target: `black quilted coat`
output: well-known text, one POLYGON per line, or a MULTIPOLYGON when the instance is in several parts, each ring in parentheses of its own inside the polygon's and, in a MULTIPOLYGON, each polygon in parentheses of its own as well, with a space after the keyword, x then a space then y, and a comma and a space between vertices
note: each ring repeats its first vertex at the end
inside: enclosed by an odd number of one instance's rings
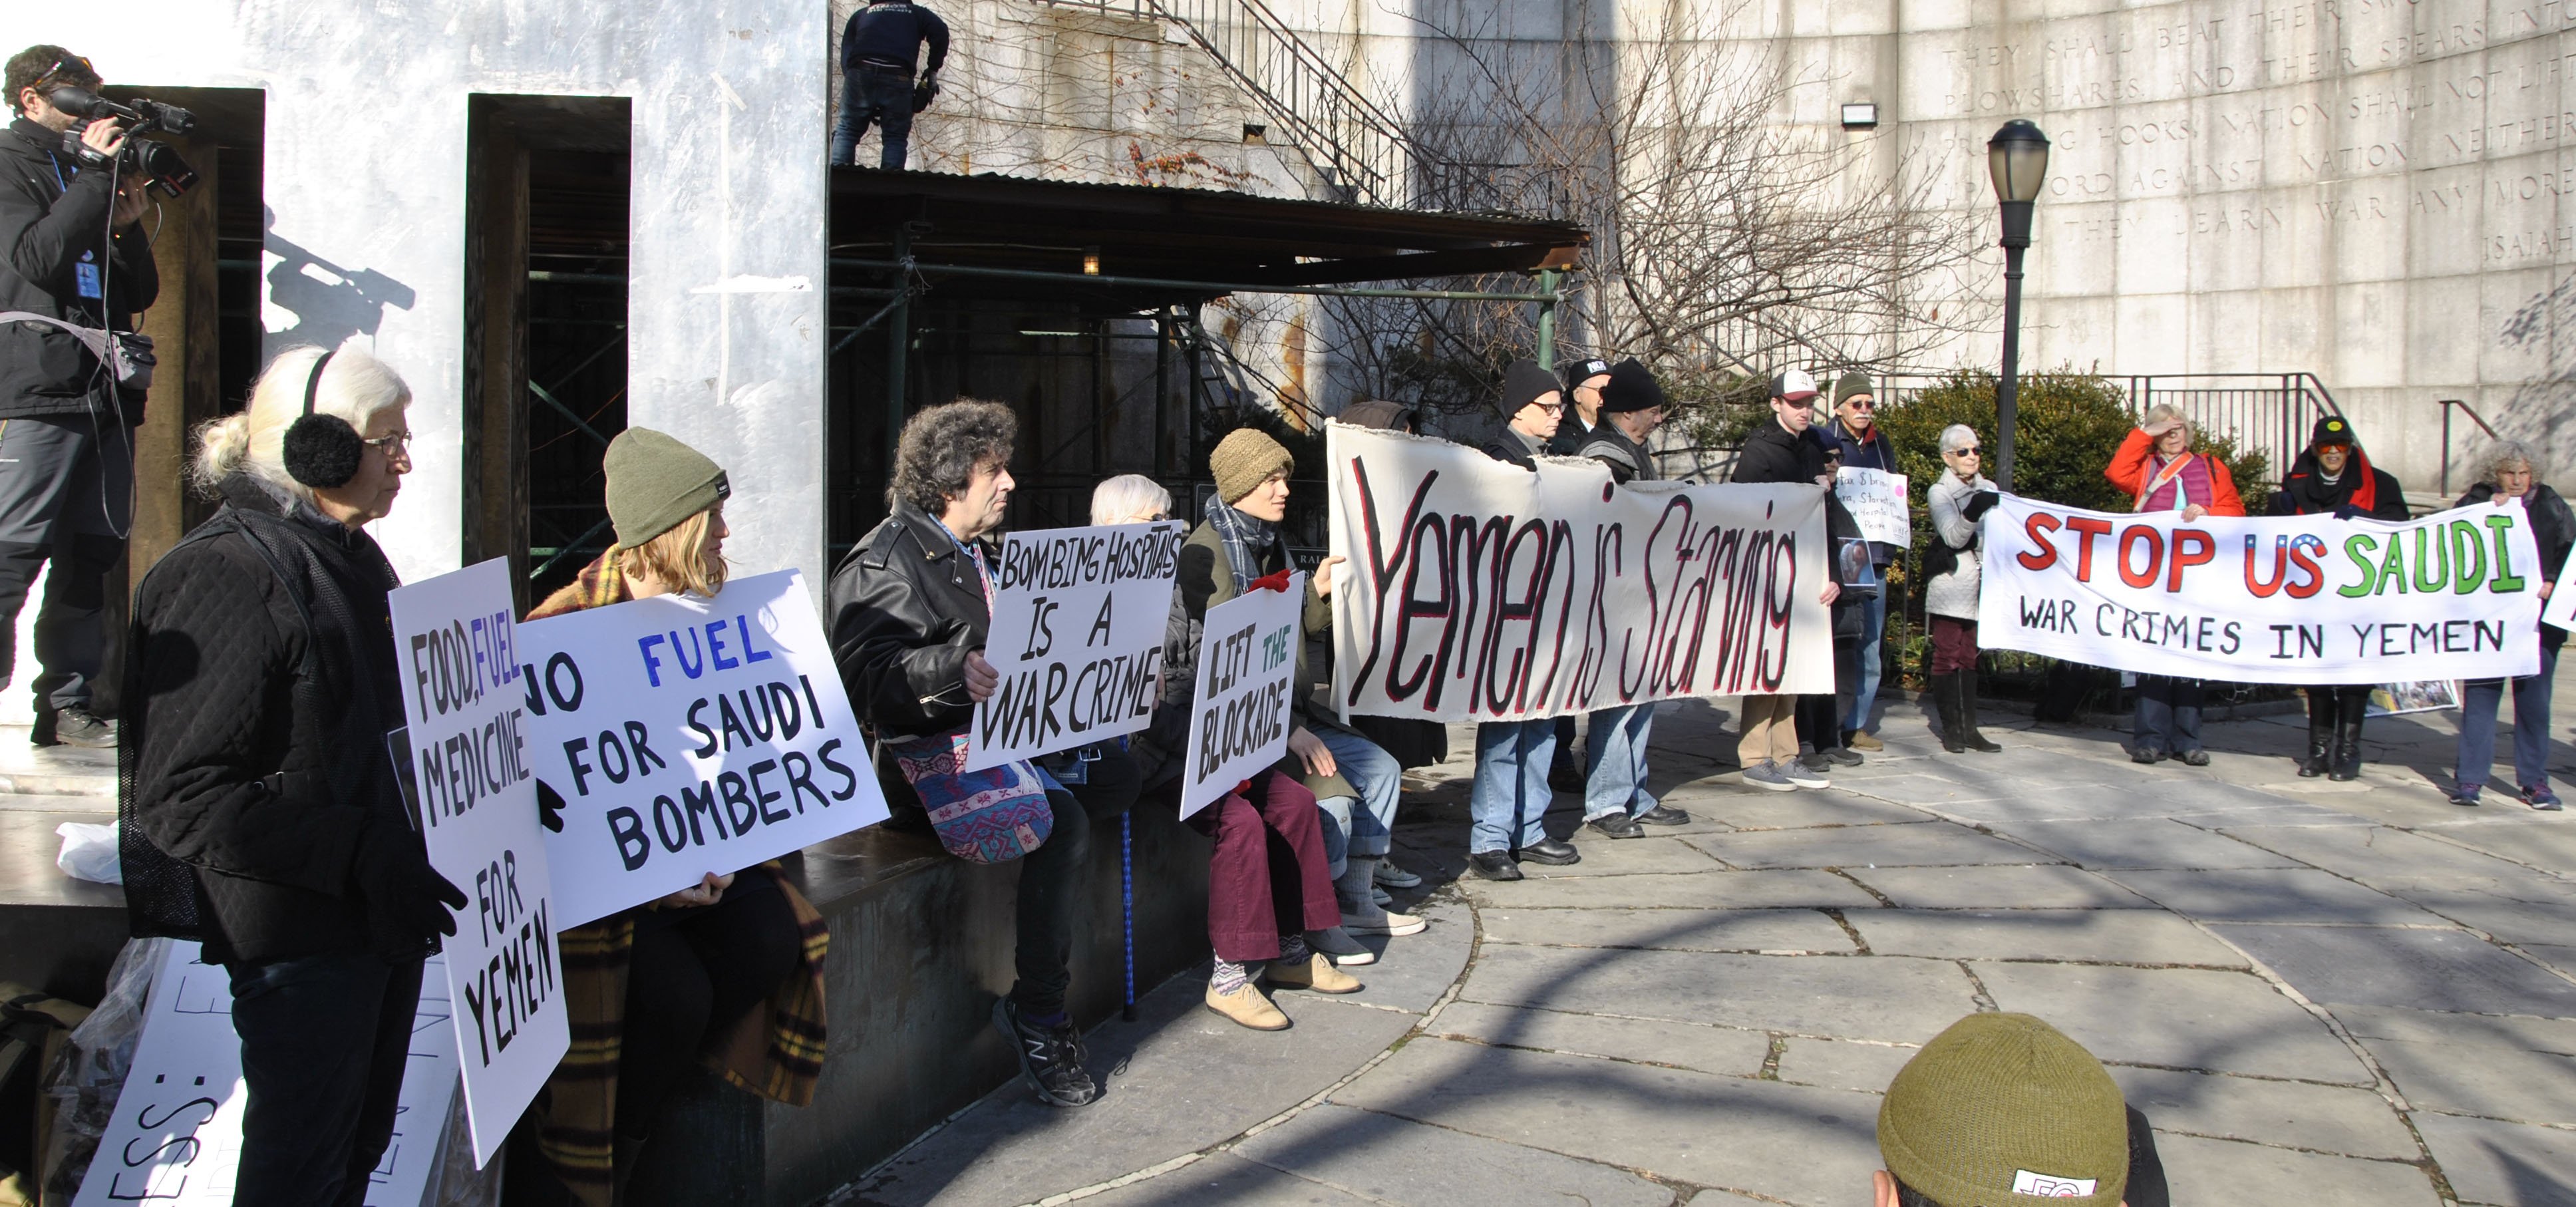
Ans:
POLYGON ((385 736, 403 723, 387 596, 398 580, 374 540, 301 505, 286 515, 272 489, 238 475, 223 485, 227 505, 152 567, 136 596, 122 709, 121 841, 130 920, 137 934, 199 938, 210 962, 251 961, 375 950, 397 957, 426 951, 427 936, 399 934, 372 913, 352 868, 361 835, 374 826, 408 827, 385 736))

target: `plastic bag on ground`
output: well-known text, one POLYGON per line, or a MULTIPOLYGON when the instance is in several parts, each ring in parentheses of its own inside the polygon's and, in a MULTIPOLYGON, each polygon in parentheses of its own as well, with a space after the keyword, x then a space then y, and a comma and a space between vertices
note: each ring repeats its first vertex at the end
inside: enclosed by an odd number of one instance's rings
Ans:
POLYGON ((74 878, 104 884, 122 884, 117 823, 94 824, 66 822, 57 827, 56 832, 63 840, 57 863, 59 870, 74 878))
MULTIPOLYGON (((45 1077, 46 1092, 54 1101, 53 1127, 39 1166, 46 1172, 45 1195, 48 1202, 70 1203, 78 1190, 97 1145, 111 1117, 131 1065, 154 972, 161 962, 169 939, 129 939, 111 966, 106 995, 96 1009, 74 1030, 45 1077)), ((116 846, 110 837, 107 848, 112 858, 116 846)))

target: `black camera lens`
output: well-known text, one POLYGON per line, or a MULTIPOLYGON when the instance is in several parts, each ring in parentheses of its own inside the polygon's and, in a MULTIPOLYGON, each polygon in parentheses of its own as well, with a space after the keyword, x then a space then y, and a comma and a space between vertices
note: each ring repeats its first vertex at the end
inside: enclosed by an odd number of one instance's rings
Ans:
POLYGON ((136 165, 151 184, 175 199, 186 192, 198 181, 198 174, 173 147, 165 143, 139 139, 135 153, 136 165))

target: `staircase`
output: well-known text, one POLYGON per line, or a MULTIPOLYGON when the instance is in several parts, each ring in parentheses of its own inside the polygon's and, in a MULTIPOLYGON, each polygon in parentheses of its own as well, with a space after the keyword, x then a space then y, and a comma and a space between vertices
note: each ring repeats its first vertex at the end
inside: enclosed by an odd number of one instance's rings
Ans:
POLYGON ((1051 5, 1167 22, 1188 36, 1271 121, 1264 139, 1280 136, 1304 154, 1340 200, 1393 208, 1407 208, 1422 196, 1422 173, 1435 159, 1402 128, 1401 124, 1351 83, 1340 69, 1281 19, 1263 0, 1042 0, 1051 5))

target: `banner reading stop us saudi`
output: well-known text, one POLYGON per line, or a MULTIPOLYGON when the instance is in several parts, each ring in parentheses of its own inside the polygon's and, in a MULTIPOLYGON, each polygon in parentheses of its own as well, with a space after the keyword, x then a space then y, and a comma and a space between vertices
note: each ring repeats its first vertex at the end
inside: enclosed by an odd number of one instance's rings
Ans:
POLYGON ((2242 682, 2360 684, 2531 674, 2537 670, 2541 572, 2529 520, 2520 505, 2466 508, 2399 523, 2321 516, 2181 519, 2178 513, 2112 514, 2065 508, 2007 495, 1982 520, 1984 556, 1978 635, 1981 646, 2024 651, 2133 672, 2242 682))

